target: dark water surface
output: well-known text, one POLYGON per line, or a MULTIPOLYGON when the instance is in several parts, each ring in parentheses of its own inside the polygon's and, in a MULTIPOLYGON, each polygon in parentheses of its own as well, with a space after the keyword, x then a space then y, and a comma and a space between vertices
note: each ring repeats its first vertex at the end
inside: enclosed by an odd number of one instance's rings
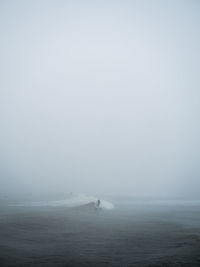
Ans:
POLYGON ((196 205, 177 205, 172 206, 164 205, 123 205, 111 211, 101 211, 101 212, 74 210, 61 207, 1 207, 0 214, 0 267, 15 266, 23 267, 36 266, 54 266, 58 267, 71 266, 139 266, 167 266, 171 267, 176 266, 187 266, 195 267, 200 266, 200 206, 196 205))

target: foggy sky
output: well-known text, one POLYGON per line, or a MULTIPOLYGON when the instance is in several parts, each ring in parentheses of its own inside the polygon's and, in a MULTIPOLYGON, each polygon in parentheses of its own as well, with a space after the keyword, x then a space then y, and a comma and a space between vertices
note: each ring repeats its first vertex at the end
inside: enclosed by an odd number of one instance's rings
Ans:
POLYGON ((198 196, 199 191, 200 157, 200 74, 200 33, 200 2, 195 0, 181 1, 71 1, 1 1, 0 6, 0 133, 0 193, 29 192, 84 192, 92 194, 125 194, 155 196, 198 196))

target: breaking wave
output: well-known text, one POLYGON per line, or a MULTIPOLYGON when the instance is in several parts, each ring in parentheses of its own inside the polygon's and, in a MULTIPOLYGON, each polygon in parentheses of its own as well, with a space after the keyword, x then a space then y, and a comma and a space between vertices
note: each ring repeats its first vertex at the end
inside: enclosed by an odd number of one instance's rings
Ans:
MULTIPOLYGON (((72 208, 73 207, 78 207, 83 206, 88 204, 93 203, 95 204, 98 200, 98 198, 92 196, 88 196, 83 194, 78 194, 80 195, 73 195, 65 199, 61 200, 51 201, 33 202, 32 202, 28 205, 22 205, 25 206, 51 206, 53 207, 60 206, 72 208)), ((99 207, 106 210, 110 210, 114 208, 114 206, 112 203, 105 200, 100 199, 100 205, 99 207)))

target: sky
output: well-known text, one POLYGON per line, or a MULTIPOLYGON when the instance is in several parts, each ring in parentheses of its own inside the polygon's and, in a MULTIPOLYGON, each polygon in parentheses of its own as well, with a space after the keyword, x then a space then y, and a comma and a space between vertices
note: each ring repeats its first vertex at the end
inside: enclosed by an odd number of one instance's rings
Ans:
POLYGON ((24 1, 0 0, 0 127, 0 194, 46 193, 51 192, 80 192, 90 194, 108 194, 141 196, 198 197, 200 185, 200 143, 199 139, 200 133, 200 49, 200 2, 195 0, 179 1, 136 0, 78 1, 43 1, 36 0, 24 1))

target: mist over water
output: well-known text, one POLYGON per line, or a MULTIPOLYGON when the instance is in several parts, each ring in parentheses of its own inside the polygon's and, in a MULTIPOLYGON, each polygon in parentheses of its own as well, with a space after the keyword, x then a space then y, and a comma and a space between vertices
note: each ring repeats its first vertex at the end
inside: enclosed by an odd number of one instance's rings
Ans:
POLYGON ((166 197, 198 198, 199 194, 199 99, 199 3, 195 1, 169 1, 165 3, 158 1, 102 1, 98 3, 91 1, 28 1, 1 1, 0 6, 1 38, 0 49, 1 57, 0 68, 1 72, 0 91, 1 126, 0 137, 1 176, 0 187, 1 193, 9 196, 27 194, 67 193, 71 192, 95 195, 100 194, 166 197))
POLYGON ((38 1, 1 1, 0 2, 0 146, 0 267, 12 267, 40 266, 45 267, 88 266, 134 266, 155 267, 200 266, 200 204, 199 200, 200 176, 200 110, 199 106, 200 96, 200 54, 199 50, 200 44, 200 3, 194 0, 172 1, 145 0, 71 1, 38 1))

